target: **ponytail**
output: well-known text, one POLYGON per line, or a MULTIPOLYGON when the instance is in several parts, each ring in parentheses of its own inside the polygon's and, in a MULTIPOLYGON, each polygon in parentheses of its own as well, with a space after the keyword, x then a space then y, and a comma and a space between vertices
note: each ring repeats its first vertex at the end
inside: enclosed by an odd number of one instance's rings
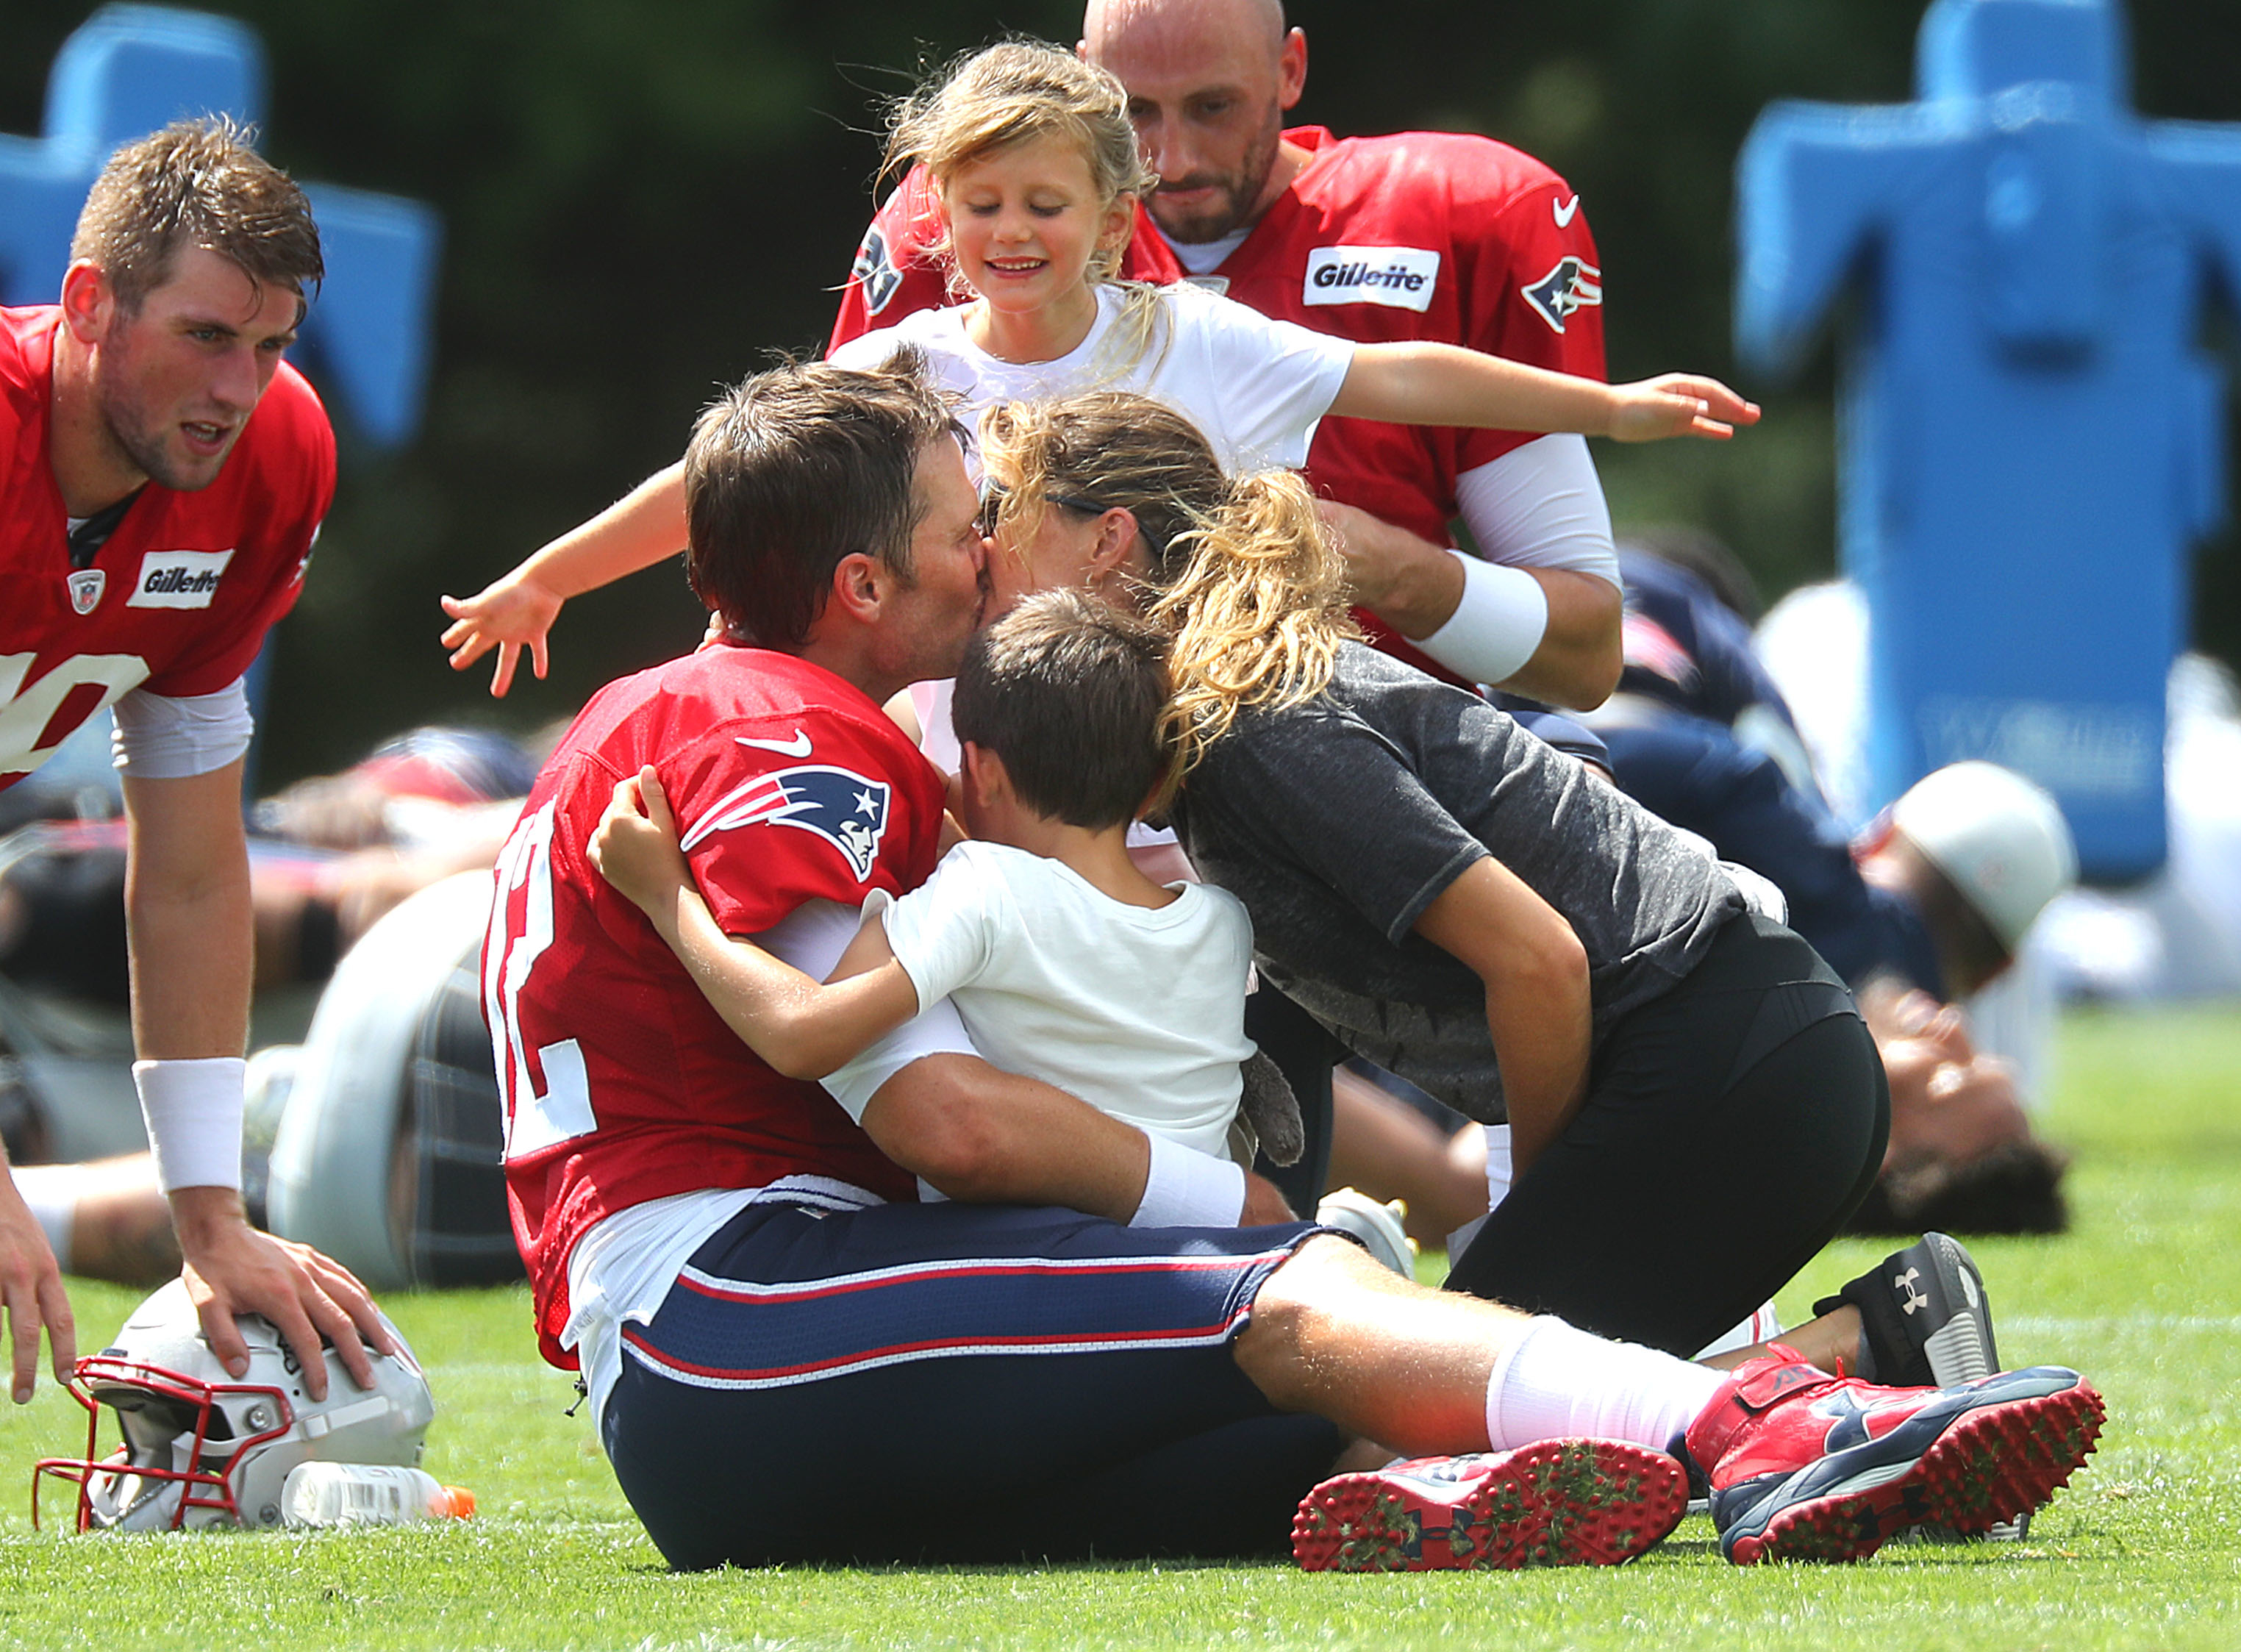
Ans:
POLYGON ((1180 779, 1248 707, 1281 710, 1303 703, 1328 686, 1340 643, 1359 633, 1349 615, 1343 565, 1305 482, 1288 472, 1262 472, 1231 483, 1228 498, 1193 532, 1190 561, 1153 604, 1150 615, 1171 633, 1169 667, 1174 692, 1166 719, 1180 779))

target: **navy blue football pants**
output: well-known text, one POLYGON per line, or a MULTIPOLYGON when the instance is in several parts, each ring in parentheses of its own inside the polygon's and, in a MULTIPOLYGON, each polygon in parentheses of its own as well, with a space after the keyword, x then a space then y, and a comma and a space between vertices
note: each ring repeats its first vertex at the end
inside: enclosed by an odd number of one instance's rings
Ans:
POLYGON ((969 1561, 1284 1553, 1297 1501, 1330 1470, 1342 1441, 1328 1421, 1277 1413, 1235 1366, 1231 1347, 1263 1281, 1314 1231, 1309 1224, 1229 1230, 1136 1230, 1061 1209, 906 1204, 837 1213, 770 1201, 748 1207, 703 1246, 650 1324, 626 1327, 622 1373, 600 1424, 621 1487, 665 1558, 679 1569, 793 1562, 969 1561))

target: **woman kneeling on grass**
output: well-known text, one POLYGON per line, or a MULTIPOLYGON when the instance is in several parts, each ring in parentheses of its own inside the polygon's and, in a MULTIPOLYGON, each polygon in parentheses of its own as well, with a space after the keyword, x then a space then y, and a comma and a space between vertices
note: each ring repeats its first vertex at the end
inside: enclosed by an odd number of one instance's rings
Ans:
MULTIPOLYGON (((1352 639, 1341 571, 1303 483, 1283 472, 1228 478, 1189 422, 1147 398, 1105 392, 1050 406, 1000 408, 983 429, 985 465, 997 498, 995 557, 1023 559, 1041 584, 1077 583, 1146 606, 1170 632, 1181 786, 1172 816, 1194 863, 1246 903, 1261 970, 1354 1050, 1479 1120, 1513 1125, 1516 1185, 1455 1267, 1451 1286, 1686 1355, 1737 1322, 1818 1252, 1875 1179, 1887 1127, 1888 1098, 1874 1046, 1843 983, 1803 940, 1756 912, 1702 849, 1475 697, 1428 678, 1352 639), (1731 1238, 1714 1250, 1674 1241, 1702 1211, 1728 1212, 1731 1238)), ((1848 1308, 1796 1334, 1810 1353, 1856 1367, 1858 1324, 1848 1308)))

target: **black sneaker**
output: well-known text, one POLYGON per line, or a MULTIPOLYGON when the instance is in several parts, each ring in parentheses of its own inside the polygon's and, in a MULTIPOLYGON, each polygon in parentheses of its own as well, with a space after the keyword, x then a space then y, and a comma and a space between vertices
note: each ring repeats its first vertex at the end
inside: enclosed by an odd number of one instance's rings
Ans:
MULTIPOLYGON (((1818 1314, 1848 1303, 1858 1308, 1863 1317, 1863 1358, 1857 1376, 1887 1386, 1940 1388, 1976 1381, 2001 1369, 1986 1291, 1980 1272, 1964 1247, 1949 1235, 1933 1231, 1815 1306, 1818 1314)), ((2013 1541, 2023 1536, 2027 1520, 1996 1526, 1986 1535, 1997 1541, 2013 1541)))

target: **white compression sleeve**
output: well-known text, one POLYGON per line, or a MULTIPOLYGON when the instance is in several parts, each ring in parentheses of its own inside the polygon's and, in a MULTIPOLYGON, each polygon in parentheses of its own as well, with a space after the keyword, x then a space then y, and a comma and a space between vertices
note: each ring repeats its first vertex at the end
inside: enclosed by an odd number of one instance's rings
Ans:
POLYGON ((132 1070, 161 1190, 167 1194, 181 1187, 200 1186, 240 1188, 245 1063, 241 1057, 136 1060, 132 1070))
POLYGON ((1542 436, 1489 463, 1462 473, 1456 480, 1457 509, 1488 559, 1513 565, 1569 570, 1598 575, 1616 586, 1622 585, 1608 506, 1585 438, 1575 434, 1542 436))
POLYGON ((124 696, 114 707, 113 762, 117 769, 137 779, 184 779, 211 772, 233 761, 247 750, 255 729, 242 679, 226 688, 202 697, 166 697, 139 689, 124 696))
POLYGON ((1470 681, 1492 684, 1505 680, 1529 662, 1545 632, 1549 612, 1544 591, 1523 569, 1532 567, 1586 572, 1621 584, 1607 505, 1584 438, 1573 434, 1541 437, 1457 478, 1457 506, 1484 559, 1456 552, 1465 572, 1465 592, 1456 611, 1441 628, 1415 645, 1432 659, 1470 681))
POLYGON ((13 1166, 13 1179, 18 1194, 40 1226, 59 1267, 66 1274, 71 1271, 75 1214, 81 1181, 77 1165, 13 1166))

